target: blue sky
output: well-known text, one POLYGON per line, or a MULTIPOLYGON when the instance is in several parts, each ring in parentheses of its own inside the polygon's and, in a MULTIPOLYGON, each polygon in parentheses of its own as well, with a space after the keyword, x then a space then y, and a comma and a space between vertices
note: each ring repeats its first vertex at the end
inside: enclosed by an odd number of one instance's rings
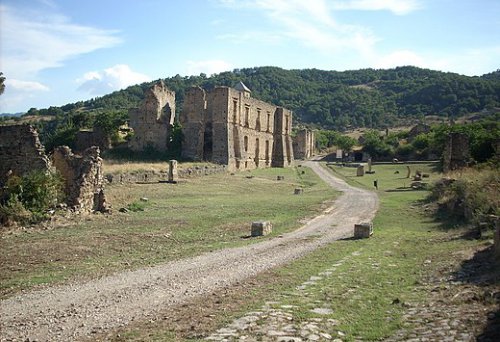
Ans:
POLYGON ((405 64, 468 75, 481 75, 500 68, 500 0, 98 0, 0 0, 0 69, 6 78, 6 91, 0 98, 0 112, 22 112, 32 108, 47 108, 103 95, 130 85, 167 77, 217 73, 238 68, 261 66, 276 66, 288 69, 314 68, 339 71, 366 68, 389 68, 405 64))

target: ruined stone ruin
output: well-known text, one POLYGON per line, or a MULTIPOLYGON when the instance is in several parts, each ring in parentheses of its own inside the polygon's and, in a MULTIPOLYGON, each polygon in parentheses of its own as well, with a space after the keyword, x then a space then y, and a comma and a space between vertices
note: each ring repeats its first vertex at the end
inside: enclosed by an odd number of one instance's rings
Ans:
POLYGON ((107 150, 111 148, 111 140, 104 131, 98 128, 91 130, 81 130, 76 133, 75 140, 75 151, 81 152, 93 146, 98 146, 101 152, 107 150))
POLYGON ((445 143, 445 146, 443 154, 443 171, 446 172, 459 169, 467 166, 470 160, 469 140, 467 135, 462 133, 453 133, 449 134, 445 143))
POLYGON ((5 183, 10 175, 21 176, 33 170, 41 170, 48 173, 50 169, 50 160, 45 154, 43 146, 40 142, 38 133, 31 125, 14 125, 12 126, 0 126, 0 185, 5 183))
POLYGON ((142 151, 148 148, 152 148, 160 152, 164 152, 168 149, 171 132, 175 117, 175 93, 167 88, 162 80, 161 80, 145 92, 145 98, 142 104, 139 108, 129 110, 130 124, 134 131, 134 136, 129 143, 129 147, 135 151, 142 151))
POLYGON ((10 176, 22 176, 32 171, 53 172, 58 171, 64 180, 65 186, 66 205, 85 211, 107 211, 103 190, 102 167, 102 162, 99 156, 99 148, 95 147, 85 150, 82 156, 74 155, 68 147, 60 147, 55 150, 51 160, 47 157, 41 144, 36 130, 31 125, 14 125, 10 126, 0 126, 0 184, 4 184, 10 176))
POLYGON ((106 205, 103 186, 102 161, 98 147, 92 147, 86 150, 80 155, 76 155, 72 153, 70 148, 66 146, 60 146, 55 149, 52 156, 52 163, 59 172, 64 180, 66 199, 68 206, 79 209, 98 211, 107 211, 108 209, 106 205))
POLYGON ((315 153, 315 135, 313 131, 306 129, 300 129, 297 133, 293 140, 293 144, 294 158, 297 159, 308 159, 312 157, 315 153))
POLYGON ((228 170, 251 169, 262 167, 284 167, 291 166, 294 160, 291 135, 292 113, 288 110, 250 97, 250 91, 241 81, 234 88, 220 87, 207 91, 199 87, 194 87, 186 92, 183 107, 183 112, 180 118, 184 138, 182 146, 182 156, 189 159, 209 161, 220 164, 228 165, 228 170))

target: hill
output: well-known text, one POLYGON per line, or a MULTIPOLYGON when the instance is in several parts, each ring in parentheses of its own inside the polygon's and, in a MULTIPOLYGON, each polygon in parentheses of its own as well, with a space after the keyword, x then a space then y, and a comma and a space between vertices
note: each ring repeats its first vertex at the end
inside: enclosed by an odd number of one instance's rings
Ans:
MULTIPOLYGON (((260 67, 239 69, 210 76, 203 75, 185 77, 178 75, 164 79, 167 86, 176 92, 177 114, 182 116, 182 103, 186 89, 192 86, 199 86, 210 88, 221 85, 230 86, 241 80, 252 90, 252 96, 293 110, 295 122, 321 128, 341 130, 360 127, 383 128, 414 123, 426 116, 438 117, 444 120, 453 119, 480 112, 489 113, 500 107, 500 70, 478 77, 471 77, 408 66, 384 70, 367 69, 339 72, 314 69, 294 70, 287 70, 276 67, 260 67)), ((78 127, 91 127, 97 118, 104 114, 126 120, 128 109, 139 105, 144 95, 144 90, 154 83, 153 82, 137 85, 100 97, 63 106, 37 110, 33 108, 26 114, 33 115, 52 115, 57 119, 58 123, 45 124, 40 129, 49 132, 62 124, 78 127)))

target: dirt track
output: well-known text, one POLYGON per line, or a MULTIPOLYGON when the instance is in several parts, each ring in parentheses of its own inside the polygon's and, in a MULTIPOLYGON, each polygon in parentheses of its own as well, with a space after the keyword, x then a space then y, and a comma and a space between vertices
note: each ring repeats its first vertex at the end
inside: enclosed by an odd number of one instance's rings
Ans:
POLYGON ((317 248, 338 239, 351 236, 355 223, 372 219, 378 207, 378 200, 375 193, 349 186, 345 182, 334 177, 314 161, 305 163, 310 167, 326 182, 344 193, 335 201, 334 206, 296 231, 249 246, 222 250, 187 259, 140 270, 126 272, 85 283, 55 287, 16 296, 2 301, 0 305, 1 318, 0 327, 1 341, 23 341, 27 340, 48 341, 65 341, 87 338, 110 329, 119 327, 138 320, 146 320, 156 312, 243 280, 265 270, 282 265, 300 257, 317 248))

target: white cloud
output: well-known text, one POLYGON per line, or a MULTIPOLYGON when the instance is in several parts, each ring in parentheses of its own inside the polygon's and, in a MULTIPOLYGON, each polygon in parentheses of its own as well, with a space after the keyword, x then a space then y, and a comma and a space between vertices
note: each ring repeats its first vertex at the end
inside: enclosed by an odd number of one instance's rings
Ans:
POLYGON ((117 31, 105 30, 73 23, 65 16, 30 10, 17 10, 5 5, 0 5, 0 15, 2 19, 2 29, 0 33, 0 39, 2 43, 0 47, 2 68, 6 76, 17 79, 27 79, 34 78, 39 71, 49 68, 62 66, 66 60, 103 48, 109 48, 120 43, 121 39, 117 37, 117 31))
POLYGON ((430 67, 421 56, 417 55, 415 52, 408 50, 399 50, 391 53, 382 57, 375 63, 374 67, 383 69, 392 68, 399 66, 408 66, 408 65, 426 68, 430 67))
POLYGON ((379 68, 393 68, 399 66, 404 66, 408 65, 431 69, 458 73, 469 76, 479 76, 494 71, 498 68, 498 60, 500 60, 500 46, 483 48, 469 49, 458 51, 454 51, 453 54, 431 53, 418 54, 410 50, 398 50, 378 58, 372 67, 379 68))
POLYGON ((198 75, 202 73, 209 75, 231 70, 233 69, 230 63, 222 60, 205 60, 201 61, 187 61, 187 75, 198 75))
POLYGON ((37 91, 49 91, 49 87, 39 82, 33 81, 25 81, 14 79, 6 79, 5 82, 6 89, 12 88, 13 90, 20 91, 28 92, 37 91))
POLYGON ((5 83, 5 92, 0 97, 0 113, 7 111, 11 112, 16 111, 14 108, 26 103, 40 94, 40 92, 46 92, 50 90, 49 87, 41 83, 34 81, 25 81, 14 79, 6 78, 5 83))
POLYGON ((93 95, 101 95, 109 93, 113 91, 123 89, 129 86, 149 81, 152 79, 148 76, 134 71, 127 65, 123 64, 119 64, 101 71, 92 71, 85 73, 81 79, 75 80, 81 85, 77 88, 79 90, 87 92, 93 95))
MULTIPOLYGON (((252 29, 251 34, 241 31, 238 36, 240 43, 243 38, 264 42, 258 37, 267 36, 272 37, 274 41, 286 39, 296 41, 305 46, 327 54, 334 53, 348 49, 364 55, 372 54, 372 48, 378 40, 370 30, 364 27, 339 23, 334 18, 331 2, 324 0, 249 0, 238 3, 226 0, 219 3, 224 6, 236 9, 248 9, 260 11, 269 18, 271 22, 278 25, 274 32, 261 32, 252 29)), ((228 38, 228 36, 222 36, 218 38, 228 38)))
POLYGON ((374 11, 387 10, 397 15, 404 15, 412 12, 421 8, 420 1, 416 0, 349 0, 345 1, 337 1, 332 3, 333 8, 337 10, 355 10, 374 11))

